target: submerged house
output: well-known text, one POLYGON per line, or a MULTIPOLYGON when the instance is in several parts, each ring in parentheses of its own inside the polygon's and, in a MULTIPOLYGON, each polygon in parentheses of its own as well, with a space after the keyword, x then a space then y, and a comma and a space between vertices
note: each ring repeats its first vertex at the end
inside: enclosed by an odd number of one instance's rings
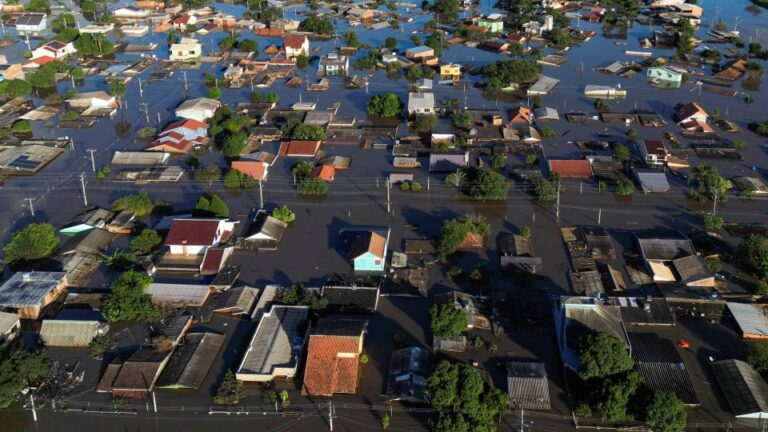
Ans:
POLYGON ((222 105, 220 101, 202 97, 184 101, 176 110, 177 117, 195 120, 199 122, 204 122, 213 117, 215 113, 222 105))
POLYGON ((195 147, 209 144, 208 129, 207 123, 192 119, 186 119, 169 124, 163 131, 159 133, 155 140, 149 142, 145 148, 148 151, 157 151, 175 154, 186 154, 195 147))
POLYGON ((66 101, 68 106, 72 109, 81 111, 81 115, 86 116, 92 115, 97 116, 113 116, 117 111, 119 104, 115 96, 110 95, 104 91, 95 91, 93 92, 78 93, 72 96, 66 101))
POLYGON ((185 61, 199 59, 202 55, 202 46, 195 38, 182 38, 180 42, 171 45, 170 50, 170 61, 185 61))
POLYGON ((365 271, 380 272, 384 271, 390 233, 389 228, 382 230, 362 232, 350 242, 349 251, 349 255, 353 262, 354 271, 365 271))
POLYGON ((44 308, 56 300, 66 289, 68 285, 65 272, 36 272, 17 272, 0 286, 0 309, 11 311, 15 312, 20 318, 29 319, 37 319, 44 308))
POLYGON ((359 377, 360 361, 367 324, 366 320, 322 318, 312 331, 309 338, 304 376, 302 387, 302 394, 312 396, 331 396, 336 393, 342 393, 353 394, 357 392, 359 377))

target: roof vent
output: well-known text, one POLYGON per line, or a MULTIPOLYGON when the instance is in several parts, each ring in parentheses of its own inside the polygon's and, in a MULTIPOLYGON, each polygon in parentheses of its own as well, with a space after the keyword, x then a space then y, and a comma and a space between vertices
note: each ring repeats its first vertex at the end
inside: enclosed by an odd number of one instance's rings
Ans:
POLYGON ((23 272, 21 276, 21 279, 23 283, 29 283, 31 280, 31 274, 28 272, 23 272))

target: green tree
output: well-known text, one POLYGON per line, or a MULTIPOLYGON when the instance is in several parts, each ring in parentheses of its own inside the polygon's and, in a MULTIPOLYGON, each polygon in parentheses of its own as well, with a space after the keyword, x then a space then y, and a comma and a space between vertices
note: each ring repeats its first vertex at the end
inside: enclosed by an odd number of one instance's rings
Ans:
POLYGON ((258 51, 259 47, 258 42, 249 38, 247 38, 242 40, 237 43, 237 49, 240 51, 249 52, 253 52, 258 51))
POLYGON ((22 390, 29 387, 37 387, 50 377, 52 373, 50 361, 46 350, 31 351, 19 349, 12 352, 8 352, 0 353, 0 408, 7 408, 20 397, 22 390))
POLYGON ((494 79, 499 83, 501 87, 514 83, 520 83, 532 81, 537 77, 540 71, 540 67, 535 62, 520 60, 511 60, 507 61, 498 61, 493 64, 482 67, 482 74, 489 79, 494 79))
POLYGON ((542 179, 535 179, 534 182, 534 193, 538 201, 545 202, 554 201, 557 196, 557 184, 556 184, 550 180, 542 179))
POLYGON ((50 13, 50 4, 49 0, 30 0, 24 8, 26 11, 42 13, 50 13))
POLYGON ((132 269, 136 262, 136 253, 118 249, 110 254, 103 257, 106 265, 110 270, 122 271, 132 269))
POLYGON ((312 162, 304 161, 300 161, 293 164, 291 168, 291 174, 298 179, 303 179, 307 178, 311 175, 313 168, 312 162))
POLYGON ((630 150, 626 145, 622 144, 617 144, 613 150, 613 159, 619 162, 624 163, 628 162, 630 158, 630 150))
POLYGON ((225 51, 229 51, 233 49, 236 43, 236 39, 235 38, 232 34, 228 34, 226 37, 219 41, 218 45, 221 50, 225 51))
POLYGON ((141 255, 147 254, 152 252, 163 242, 157 231, 150 229, 145 229, 130 242, 131 250, 135 253, 141 255))
POLYGON ((26 120, 16 120, 11 127, 11 131, 15 134, 28 134, 32 132, 33 128, 30 122, 26 120))
POLYGON ((121 274, 117 280, 111 285, 110 294, 108 294, 102 308, 102 313, 106 321, 111 323, 118 322, 132 322, 136 321, 145 322, 160 318, 160 310, 153 305, 150 297, 145 291, 152 282, 152 278, 145 273, 136 271, 128 271, 121 274))
POLYGON ((32 87, 29 83, 23 80, 17 79, 13 79, 0 82, 0 96, 12 98, 12 97, 25 96, 29 95, 31 93, 32 87))
POLYGON ((243 131, 239 131, 229 136, 226 139, 222 148, 222 153, 225 157, 232 158, 239 156, 245 148, 247 144, 248 137, 243 131))
POLYGON ((194 213, 199 214, 207 214, 210 209, 210 201, 205 195, 201 195, 197 201, 194 207, 194 213))
POLYGON ((109 82, 109 92, 113 95, 119 98, 123 97, 127 92, 127 86, 122 80, 114 79, 109 82))
POLYGON ((763 378, 768 380, 768 341, 751 341, 747 343, 746 358, 747 361, 755 371, 762 375, 763 378))
POLYGON ((455 307, 451 304, 435 304, 429 310, 430 328, 434 336, 447 337, 458 336, 467 329, 467 318, 464 311, 455 307))
POLYGON ((296 214, 285 205, 274 208, 272 212, 272 217, 287 223, 293 222, 296 218, 296 214))
POLYGON ((138 217, 148 216, 152 211, 154 204, 152 200, 146 192, 140 192, 135 194, 126 195, 114 201, 112 205, 112 211, 127 211, 133 213, 138 217))
POLYGON ((207 89, 207 97, 211 99, 219 100, 221 98, 222 92, 220 88, 216 87, 212 87, 207 89))
POLYGON ((232 169, 226 175, 224 179, 224 187, 228 189, 248 189, 253 188, 256 184, 254 179, 248 175, 238 170, 232 169))
POLYGON ((217 217, 222 218, 229 218, 230 212, 228 206, 218 194, 213 194, 210 199, 210 203, 209 212, 217 217))
POLYGON ((490 224, 481 216, 468 215, 463 217, 451 219, 443 222, 438 250, 439 256, 444 259, 458 250, 470 235, 485 237, 489 235, 490 231, 490 224))
POLYGON ((457 170, 457 171, 448 175, 445 180, 445 184, 451 186, 458 188, 464 186, 467 176, 465 172, 461 170, 457 170))
POLYGON ((704 227, 706 231, 711 232, 718 232, 721 230, 724 223, 724 218, 715 215, 709 214, 704 216, 704 227))
POLYGON ((579 339, 577 351, 581 364, 579 375, 584 381, 593 378, 605 377, 621 373, 629 370, 634 367, 634 361, 627 352, 625 344, 620 340, 614 336, 603 332, 590 332, 579 339))
POLYGON ((320 179, 316 178, 310 178, 302 180, 298 183, 298 193, 302 195, 312 195, 317 196, 326 195, 328 191, 328 186, 326 182, 320 179))
POLYGON ((660 391, 655 393, 651 402, 645 411, 645 423, 655 432, 682 432, 686 426, 687 416, 683 402, 678 399, 673 392, 666 391, 660 391))
POLYGON ((47 67, 48 63, 40 68, 35 72, 25 75, 27 81, 31 87, 39 89, 42 88, 53 88, 56 84, 55 69, 51 67, 47 67))
POLYGON ((396 94, 392 93, 387 93, 382 95, 376 95, 371 98, 367 105, 366 110, 369 116, 388 117, 396 117, 402 112, 403 108, 402 102, 396 94))
POLYGON ((5 262, 11 264, 21 261, 26 261, 40 259, 48 257, 55 251, 59 244, 59 239, 52 224, 45 223, 33 223, 20 230, 14 232, 9 243, 4 246, 3 250, 5 262))
POLYGON ((235 375, 231 370, 227 370, 225 375, 213 398, 213 404, 230 406, 237 405, 242 398, 245 397, 245 394, 242 382, 236 379, 235 375))
POLYGON ((79 56, 82 57, 90 57, 99 56, 107 54, 111 54, 114 50, 114 46, 112 42, 103 35, 101 34, 84 33, 77 37, 73 42, 79 56))
POLYGON ((442 15, 452 16, 457 14, 459 9, 459 4, 458 0, 435 0, 434 5, 434 11, 442 15))
POLYGON ((555 136, 556 134, 556 130, 551 127, 544 125, 546 126, 541 126, 539 131, 542 138, 550 138, 555 136))
POLYGON ((423 133, 427 133, 432 131, 436 127, 437 121, 437 117, 432 114, 422 114, 416 116, 415 125, 417 131, 423 133))
POLYGON ((385 40, 385 47, 391 50, 393 50, 397 48, 397 39, 393 37, 387 37, 385 40))
POLYGON ((477 180, 473 182, 470 191, 470 195, 477 199, 490 200, 502 200, 506 199, 508 190, 506 180, 503 175, 497 172, 489 170, 484 170, 477 176, 477 180))
POLYGON ((704 196, 710 198, 716 198, 723 201, 726 200, 726 191, 732 188, 731 182, 720 176, 716 167, 711 165, 701 164, 694 167, 689 178, 689 183, 696 188, 694 196, 704 196))
POLYGON ((274 93, 264 93, 252 92, 250 95, 251 102, 256 103, 266 102, 267 103, 275 103, 279 101, 279 96, 274 93))
POLYGON ((436 365, 427 380, 426 390, 429 397, 430 405, 435 409, 440 411, 454 408, 457 404, 457 399, 459 374, 458 365, 450 361, 443 360, 436 365))
POLYGON ((472 121, 472 117, 471 114, 465 111, 459 111, 454 114, 452 118, 452 123, 455 128, 465 128, 469 127, 472 121))
POLYGON ((752 267, 756 269, 761 277, 765 278, 768 274, 768 237, 762 236, 763 235, 752 234, 743 241, 739 248, 740 254, 752 267))
POLYGON ((326 139, 325 131, 322 127, 318 126, 309 125, 301 123, 295 126, 291 132, 291 138, 297 140, 304 140, 321 141, 326 139))
POLYGON ((330 20, 314 16, 310 16, 299 24, 299 30, 325 35, 332 35, 334 31, 334 27, 330 20))
POLYGON ((220 180, 221 176, 221 169, 217 166, 212 164, 204 167, 198 167, 194 172, 194 178, 202 183, 206 183, 211 184, 212 182, 220 180))
POLYGON ((88 349, 90 357, 94 359, 100 359, 104 352, 105 352, 113 347, 114 342, 109 334, 95 336, 89 344, 88 349))
MULTIPOLYGON (((425 40, 425 45, 433 49, 435 55, 439 57, 442 53, 443 47, 443 40, 441 35, 437 33, 433 33, 425 40)), ((451 1, 456 1, 454 0, 448 0, 451 1)))
POLYGON ((357 36, 357 32, 353 30, 348 30, 344 33, 343 38, 347 43, 347 45, 351 47, 358 48, 362 45, 361 44, 357 36))
POLYGON ((297 68, 302 69, 306 68, 309 64, 310 59, 308 55, 301 53, 303 54, 299 54, 296 58, 296 66, 297 68))
POLYGON ((594 103, 595 109, 600 113, 607 113, 611 112, 612 108, 610 103, 607 100, 603 99, 596 99, 594 103))
POLYGON ((636 393, 640 380, 636 371, 630 371, 624 374, 618 374, 602 381, 599 395, 599 399, 595 406, 597 413, 605 420, 615 422, 620 421, 624 421, 628 419, 627 408, 630 398, 636 393))
POLYGON ((296 306, 307 306, 313 311, 317 312, 326 308, 328 304, 328 299, 320 296, 316 293, 306 290, 302 284, 294 283, 289 289, 281 291, 277 298, 276 302, 280 304, 296 306))
POLYGON ((633 194, 635 190, 634 184, 632 180, 626 176, 622 176, 617 182, 616 195, 621 196, 629 196, 633 194))

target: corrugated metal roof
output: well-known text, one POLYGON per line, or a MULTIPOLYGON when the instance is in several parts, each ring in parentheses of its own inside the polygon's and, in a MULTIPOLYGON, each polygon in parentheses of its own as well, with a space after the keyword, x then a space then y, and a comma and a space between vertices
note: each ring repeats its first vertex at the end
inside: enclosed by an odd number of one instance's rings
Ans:
POLYGON ((734 359, 713 362, 712 366, 715 377, 724 395, 734 414, 738 417, 750 417, 754 418, 763 417, 768 417, 768 385, 750 365, 745 362, 734 359))
POLYGON ((43 342, 47 346, 70 347, 83 347, 88 346, 103 325, 103 332, 108 331, 108 326, 97 321, 55 320, 43 320, 40 331, 40 336, 43 342))
POLYGON ((768 337, 768 306, 764 305, 727 302, 726 305, 734 318, 744 337, 749 337, 750 334, 753 337, 768 337))
POLYGON ((47 295, 54 290, 65 277, 65 272, 17 272, 8 280, 0 286, 0 306, 15 308, 40 306, 47 295), (24 280, 25 274, 28 279, 24 280))
POLYGON ((303 336, 301 329, 307 317, 309 310, 306 306, 273 306, 270 312, 263 315, 237 372, 238 377, 253 376, 261 376, 266 380, 273 378, 275 367, 296 369, 300 349, 295 349, 296 346, 303 347, 304 343, 303 336))
POLYGON ((226 336, 214 333, 191 333, 186 336, 184 343, 179 345, 174 351, 167 364, 164 368, 156 383, 156 387, 179 387, 197 389, 201 386, 224 342, 226 336))
POLYGON ((510 408, 515 409, 524 409, 547 410, 551 409, 550 400, 549 388, 545 364, 537 362, 507 362, 508 379, 507 379, 510 408))

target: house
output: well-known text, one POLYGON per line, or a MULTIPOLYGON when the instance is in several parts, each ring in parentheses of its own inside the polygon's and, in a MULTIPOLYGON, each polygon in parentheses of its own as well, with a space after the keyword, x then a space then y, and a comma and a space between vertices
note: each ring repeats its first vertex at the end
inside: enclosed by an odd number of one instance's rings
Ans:
POLYGON ((694 132, 712 133, 715 131, 708 124, 709 115, 699 103, 695 102, 688 102, 690 103, 681 104, 676 108, 675 119, 678 125, 685 131, 694 132))
POLYGON ((430 114, 435 113, 435 101, 434 94, 430 92, 418 92, 420 93, 409 92, 408 104, 407 108, 409 115, 430 114))
POLYGON ((19 317, 17 314, 5 312, 0 312, 0 349, 4 348, 19 336, 21 332, 21 322, 19 317))
POLYGON ((47 27, 47 15, 43 13, 24 13, 15 17, 15 23, 14 25, 18 34, 22 36, 38 37, 43 35, 46 31, 47 27))
POLYGON ((304 376, 302 387, 302 394, 310 396, 331 396, 336 393, 345 393, 352 394, 357 391, 359 377, 360 361, 367 324, 366 320, 322 318, 312 331, 309 338, 304 376))
POLYGON ((236 64, 232 64, 227 67, 224 72, 223 76, 225 80, 231 83, 237 83, 242 77, 245 71, 243 66, 236 64))
POLYGON ((538 362, 514 361, 506 363, 509 405, 512 410, 551 410, 549 386, 545 364, 538 362))
POLYGON ((310 177, 320 179, 326 182, 330 182, 335 179, 336 169, 331 165, 318 165, 313 168, 310 177))
POLYGON ((308 56, 310 51, 310 46, 309 39, 304 35, 289 35, 284 37, 284 46, 285 54, 286 58, 292 58, 297 57, 301 55, 308 56))
POLYGON ((107 224, 114 218, 115 213, 109 210, 97 208, 98 209, 91 210, 77 216, 64 227, 59 230, 60 233, 65 234, 76 234, 96 228, 106 228, 107 224))
POLYGON ((200 121, 191 119, 187 119, 171 123, 152 141, 147 144, 144 150, 151 151, 157 151, 175 154, 185 154, 192 150, 194 147, 207 145, 209 141, 207 134, 208 125, 200 121))
MULTIPOLYGON (((502 33, 504 30, 504 24, 503 17, 499 16, 492 19, 489 17, 476 17, 471 19, 472 25, 478 26, 487 30, 492 33, 502 33)), ((499 15, 498 13, 493 15, 499 15)))
POLYGON ((768 383, 746 362, 735 359, 728 359, 711 362, 712 371, 721 390, 734 415, 738 418, 758 419, 764 419, 768 417, 768 383))
POLYGON ((406 50, 405 53, 406 58, 414 61, 418 61, 430 58, 435 57, 435 53, 433 49, 427 46, 422 45, 422 46, 413 47, 406 50))
POLYGON ((634 173, 643 192, 644 193, 655 193, 666 192, 670 190, 670 186, 664 171, 652 169, 635 169, 634 173))
POLYGON ((439 70, 440 80, 443 81, 459 81, 461 78, 461 65, 459 64, 450 63, 450 64, 441 65, 439 70))
POLYGON ((518 107, 514 108, 509 111, 510 124, 526 125, 530 125, 532 122, 532 113, 530 109, 523 106, 518 107))
POLYGON ((330 310, 341 312, 374 312, 377 308, 382 281, 382 278, 363 278, 351 280, 345 277, 330 277, 323 285, 320 292, 321 296, 328 300, 328 306, 330 310))
POLYGON ((156 381, 170 357, 170 352, 140 349, 135 352, 122 364, 110 364, 98 384, 97 391, 104 392, 111 392, 114 397, 147 398, 156 381))
POLYGON ((162 283, 152 282, 145 292, 151 297, 153 303, 157 305, 171 307, 199 307, 203 305, 208 298, 211 292, 210 286, 191 283, 162 283))
POLYGON ((208 248, 217 247, 229 240, 232 235, 234 228, 234 222, 222 219, 174 219, 171 223, 170 228, 165 240, 165 245, 169 248, 170 254, 186 256, 195 255, 203 255, 207 252, 208 248))
POLYGON ((526 94, 528 96, 543 96, 549 93, 559 82, 559 80, 555 78, 543 75, 539 75, 538 79, 527 89, 526 94))
POLYGON ((743 339, 750 340, 768 340, 768 306, 761 304, 727 302, 726 306, 732 318, 740 332, 743 339))
POLYGON ((109 326, 98 321, 78 320, 53 320, 43 320, 40 330, 40 338, 44 345, 48 347, 88 347, 91 342, 95 337, 108 334, 109 326))
POLYGON ((535 274, 543 269, 543 259, 534 255, 530 239, 524 237, 520 235, 509 236, 501 237, 497 240, 500 263, 502 270, 515 270, 527 273, 535 274))
POLYGON ((349 255, 353 262, 354 271, 368 272, 384 272, 385 262, 387 254, 390 230, 385 230, 372 230, 360 232, 355 238, 350 241, 348 251, 349 255))
POLYGON ((215 113, 222 105, 220 101, 203 97, 184 101, 183 103, 176 108, 176 116, 186 119, 191 119, 200 122, 204 122, 213 117, 215 113))
POLYGON ((349 65, 349 57, 342 55, 334 51, 320 58, 318 66, 318 72, 325 76, 344 76, 348 75, 349 65))
POLYGON ((663 141, 660 139, 643 139, 640 146, 640 151, 646 164, 652 167, 657 167, 662 166, 666 163, 668 154, 663 141))
POLYGON ((112 11, 112 15, 116 18, 120 20, 143 20, 149 18, 151 11, 147 9, 140 8, 135 6, 128 6, 124 7, 118 8, 112 11))
POLYGON ((178 30, 185 31, 188 26, 197 24, 198 19, 196 15, 191 13, 185 13, 180 16, 176 17, 170 21, 172 27, 178 30))
POLYGON ((346 12, 346 16, 350 21, 359 22, 363 22, 370 21, 374 16, 374 11, 373 9, 357 7, 352 7, 346 12))
POLYGON ((426 349, 414 346, 400 349, 392 352, 390 360, 386 390, 386 397, 388 401, 403 401, 417 403, 422 403, 426 402, 425 388, 427 383, 426 378, 430 369, 430 353, 426 349))
POLYGON ((553 108, 549 107, 541 107, 543 108, 538 108, 534 110, 534 115, 537 122, 542 121, 556 121, 560 119, 559 114, 557 110, 553 108))
POLYGON ((238 161, 232 161, 231 169, 236 170, 248 176, 257 181, 266 181, 268 172, 269 164, 259 161, 242 160, 238 161))
POLYGON ((0 309, 14 311, 21 319, 37 319, 44 307, 53 302, 64 292, 68 285, 65 272, 47 272, 36 271, 32 272, 16 272, 0 286, 0 309))
POLYGON ((318 140, 292 140, 282 142, 279 152, 279 156, 292 157, 299 157, 314 158, 321 145, 322 141, 318 140))
POLYGON ((24 79, 25 77, 23 65, 19 63, 14 64, 0 65, 0 81, 19 79, 24 79))
POLYGON ((200 389, 211 367, 216 360, 225 340, 225 335, 207 332, 188 333, 184 338, 184 343, 176 347, 155 383, 155 388, 174 389, 200 389))
POLYGON ((78 110, 82 110, 80 115, 89 116, 87 115, 111 116, 116 113, 119 103, 115 97, 103 91, 95 91, 93 92, 77 93, 70 97, 66 102, 71 109, 78 110))
POLYGON ((547 159, 547 165, 550 176, 553 174, 558 174, 561 179, 567 179, 586 180, 591 179, 593 174, 591 165, 589 161, 584 159, 578 160, 565 160, 547 159))
POLYGON ((461 310, 465 313, 467 320, 467 329, 472 329, 491 330, 491 322, 481 311, 476 302, 476 298, 471 295, 457 291, 451 291, 451 292, 435 295, 435 304, 448 304, 452 305, 457 309, 461 310))
POLYGON ((672 231, 660 231, 642 231, 634 233, 641 255, 645 262, 649 272, 654 282, 676 282, 685 287, 712 287, 716 284, 714 276, 708 269, 703 259, 697 255, 690 239, 678 232, 672 231))
POLYGON ((236 372, 236 378, 241 381, 270 383, 277 378, 293 380, 297 374, 298 366, 306 340, 306 336, 308 332, 308 320, 309 308, 305 306, 280 306, 276 305, 271 307, 270 311, 263 314, 247 348, 246 352, 236 372))
POLYGON ((172 61, 185 61, 199 59, 202 55, 202 46, 196 39, 184 37, 179 43, 172 44, 170 48, 170 55, 169 59, 172 61))
POLYGON ((429 172, 454 172, 461 168, 467 167, 469 162, 469 153, 466 151, 458 153, 430 153, 429 166, 429 172))
POLYGON ((647 77, 652 81, 658 80, 664 82, 669 82, 677 84, 681 84, 684 73, 676 69, 670 67, 664 66, 657 67, 649 67, 647 71, 647 77))
POLYGON ((68 42, 66 43, 54 40, 41 45, 34 50, 33 49, 31 59, 36 59, 44 57, 49 57, 55 60, 59 60, 77 52, 72 42, 68 42))
POLYGON ((645 384, 652 392, 672 392, 685 406, 698 406, 700 402, 687 367, 683 359, 679 353, 673 341, 660 337, 653 333, 638 333, 629 333, 631 348, 631 354, 635 361, 635 368, 645 384))
POLYGON ((242 246, 252 246, 260 250, 276 250, 284 235, 288 227, 288 223, 275 218, 269 215, 263 210, 259 210, 254 217, 243 236, 242 243, 246 244, 242 246))

